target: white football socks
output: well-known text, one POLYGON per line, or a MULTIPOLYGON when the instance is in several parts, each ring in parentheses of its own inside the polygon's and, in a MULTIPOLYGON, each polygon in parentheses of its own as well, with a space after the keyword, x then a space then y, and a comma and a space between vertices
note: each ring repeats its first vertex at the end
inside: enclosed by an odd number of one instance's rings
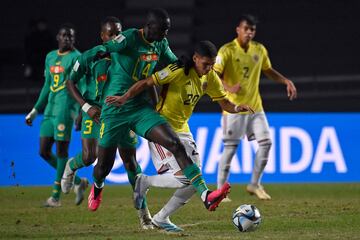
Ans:
POLYGON ((172 197, 170 199, 164 206, 156 215, 157 215, 157 219, 162 220, 164 221, 167 217, 171 216, 174 212, 186 204, 195 193, 196 192, 195 188, 191 185, 186 186, 186 187, 176 190, 172 197))
POLYGON ((219 164, 218 169, 217 181, 217 185, 218 189, 222 187, 224 183, 228 180, 231 163, 231 161, 237 149, 237 145, 225 145, 224 148, 219 164))
POLYGON ((151 187, 149 186, 164 188, 180 188, 185 186, 184 183, 180 182, 172 173, 166 173, 158 175, 146 176, 144 174, 144 179, 148 186, 151 187))
POLYGON ((259 147, 256 153, 254 166, 251 178, 251 184, 254 185, 260 185, 261 178, 263 174, 264 169, 267 163, 269 156, 269 154, 272 143, 270 139, 265 139, 267 140, 261 141, 259 143, 259 147))

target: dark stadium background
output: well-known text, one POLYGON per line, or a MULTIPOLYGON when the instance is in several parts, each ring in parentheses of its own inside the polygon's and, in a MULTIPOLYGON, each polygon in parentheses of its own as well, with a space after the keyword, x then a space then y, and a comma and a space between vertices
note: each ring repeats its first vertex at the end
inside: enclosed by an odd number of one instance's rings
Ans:
MULTIPOLYGON (((285 89, 266 79, 261 80, 261 90, 266 111, 275 112, 326 112, 351 111, 355 112, 360 110, 360 27, 360 2, 356 0, 335 0, 331 1, 309 0, 292 1, 284 0, 229 0, 225 1, 193 0, 174 1, 146 0, 70 1, 72 0, 55 1, 35 0, 29 1, 3 0, 1 4, 0 73, 0 113, 24 113, 29 111, 35 102, 43 82, 42 78, 33 80, 24 78, 25 55, 24 40, 30 33, 30 25, 40 19, 45 19, 54 38, 60 23, 71 22, 77 27, 77 48, 82 51, 99 43, 99 23, 105 17, 111 15, 119 17, 122 21, 124 29, 131 27, 142 27, 147 9, 154 7, 162 7, 168 10, 173 24, 168 37, 171 47, 178 56, 189 50, 195 41, 205 39, 213 41, 218 47, 234 38, 237 18, 241 13, 251 13, 257 15, 260 20, 256 40, 263 43, 269 51, 273 67, 294 81, 298 89, 299 98, 291 103, 286 100, 285 89)), ((208 99, 204 98, 197 107, 197 111, 220 111, 216 104, 206 104, 208 99)), ((46 44, 41 42, 40 47, 46 44)))

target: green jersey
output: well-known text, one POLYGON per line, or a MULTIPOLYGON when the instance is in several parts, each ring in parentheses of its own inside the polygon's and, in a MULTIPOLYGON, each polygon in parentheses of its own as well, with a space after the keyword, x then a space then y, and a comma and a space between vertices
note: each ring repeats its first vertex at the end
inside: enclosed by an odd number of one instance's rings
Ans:
POLYGON ((107 79, 107 71, 111 63, 110 58, 104 58, 95 62, 93 62, 96 56, 97 52, 105 50, 103 46, 97 46, 85 52, 77 58, 70 75, 70 81, 72 81, 77 85, 80 92, 86 101, 91 104, 95 104, 101 107, 100 101, 102 94, 102 90, 105 83, 107 79))
MULTIPOLYGON (((144 79, 151 76, 157 63, 161 61, 167 64, 175 62, 177 59, 169 47, 168 42, 165 38, 162 41, 150 43, 144 38, 143 29, 128 29, 111 41, 104 43, 107 52, 111 53, 112 62, 108 72, 109 76, 108 84, 105 87, 103 93, 104 97, 114 95, 123 95, 136 81, 144 79)), ((122 107, 118 107, 103 105, 102 117, 134 110, 148 103, 148 99, 146 93, 142 93, 126 102, 122 107)))
POLYGON ((72 117, 72 114, 76 114, 78 106, 68 92, 65 85, 66 81, 77 58, 80 54, 79 50, 74 50, 62 53, 61 54, 58 50, 54 50, 47 54, 45 64, 45 69, 44 73, 45 77, 45 82, 38 99, 34 107, 36 110, 40 111, 46 106, 44 113, 45 116, 56 116, 61 115, 69 117, 72 117))

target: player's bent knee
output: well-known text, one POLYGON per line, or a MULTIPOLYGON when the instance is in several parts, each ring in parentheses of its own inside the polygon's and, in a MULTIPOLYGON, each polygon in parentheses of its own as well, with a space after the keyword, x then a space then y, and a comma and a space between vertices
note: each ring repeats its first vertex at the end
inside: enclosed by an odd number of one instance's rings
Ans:
POLYGON ((166 147, 169 151, 175 155, 179 152, 184 151, 185 151, 185 149, 179 138, 171 138, 166 145, 167 145, 166 147))
POLYGON ((136 171, 137 167, 137 165, 132 162, 134 161, 131 161, 123 159, 123 163, 126 170, 129 171, 136 171))
POLYGON ((44 160, 49 160, 51 157, 51 152, 42 150, 41 151, 40 149, 39 154, 44 160))
POLYGON ((95 162, 95 161, 97 157, 96 153, 95 152, 91 152, 87 151, 88 152, 84 152, 83 155, 83 161, 86 167, 87 166, 88 166, 95 162))
POLYGON ((268 138, 269 139, 265 139, 258 141, 259 147, 266 147, 271 148, 272 144, 272 140, 268 138))

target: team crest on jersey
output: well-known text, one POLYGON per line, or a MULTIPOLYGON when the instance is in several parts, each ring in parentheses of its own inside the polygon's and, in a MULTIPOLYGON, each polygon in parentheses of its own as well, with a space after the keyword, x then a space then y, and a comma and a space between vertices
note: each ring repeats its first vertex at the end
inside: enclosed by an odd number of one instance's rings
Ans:
POLYGON ((256 53, 254 56, 253 54, 253 60, 257 63, 259 61, 259 57, 256 53))
POLYGON ((56 65, 60 65, 61 63, 61 61, 59 61, 54 64, 56 65))
POLYGON ((157 61, 158 59, 158 55, 154 53, 149 53, 151 54, 142 54, 140 55, 140 59, 147 62, 153 61, 157 61))
POLYGON ((65 129, 66 128, 64 124, 60 123, 59 125, 58 123, 57 129, 60 131, 64 131, 65 129))
POLYGON ((164 69, 158 72, 158 73, 160 80, 162 80, 168 76, 169 74, 168 70, 166 69, 164 69))
POLYGON ((51 66, 50 68, 50 72, 56 74, 58 74, 64 72, 65 68, 64 70, 64 67, 60 66, 51 66))

